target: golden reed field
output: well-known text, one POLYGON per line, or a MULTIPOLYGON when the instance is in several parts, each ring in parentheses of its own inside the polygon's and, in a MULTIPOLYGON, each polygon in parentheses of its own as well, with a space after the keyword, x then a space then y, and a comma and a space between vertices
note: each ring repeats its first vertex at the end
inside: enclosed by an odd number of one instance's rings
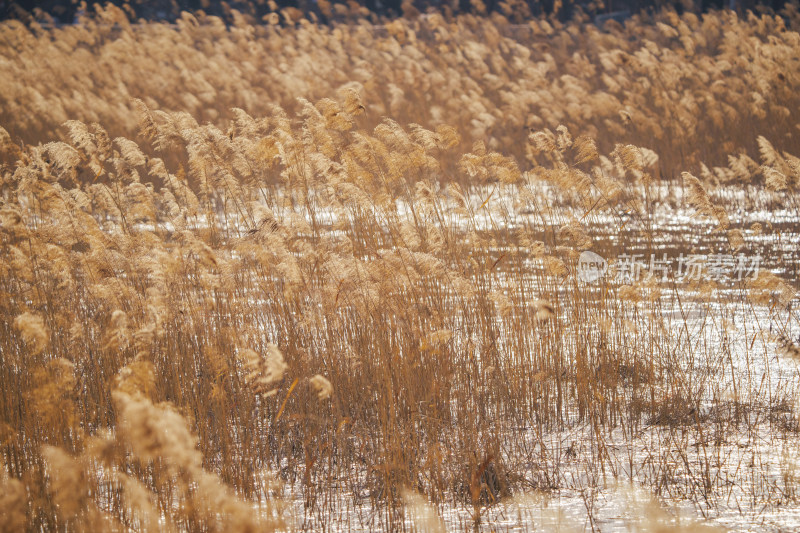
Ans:
POLYGON ((366 18, 355 9, 319 2, 335 21, 322 25, 288 9, 257 22, 233 12, 232 22, 187 12, 174 24, 130 20, 120 8, 97 9, 68 27, 6 20, 0 26, 0 531, 285 531, 790 530, 800 526, 800 318, 797 297, 800 232, 800 13, 660 12, 596 26, 580 13, 570 22, 524 17, 513 2, 488 16, 407 13, 397 20, 366 18))

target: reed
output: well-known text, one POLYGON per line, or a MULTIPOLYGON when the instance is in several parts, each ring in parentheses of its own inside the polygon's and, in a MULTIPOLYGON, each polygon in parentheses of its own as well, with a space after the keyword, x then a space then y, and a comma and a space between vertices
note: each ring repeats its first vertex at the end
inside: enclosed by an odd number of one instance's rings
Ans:
MULTIPOLYGON (((724 13, 638 15, 624 25, 538 19, 512 26, 504 15, 399 19, 377 26, 363 19, 324 26, 301 19, 263 26, 186 13, 176 25, 132 21, 110 6, 75 26, 50 29, 8 21, 0 25, 0 307, 0 529, 222 531, 369 529, 437 531, 495 523, 497 511, 572 489, 580 493, 590 525, 596 527, 597 492, 617 482, 635 481, 665 503, 690 502, 703 517, 717 518, 733 497, 748 510, 796 505, 796 465, 788 459, 775 475, 762 441, 796 447, 797 376, 789 368, 797 350, 797 223, 800 174, 798 135, 797 10, 790 6, 782 16, 724 13), (686 281, 670 271, 633 276, 622 256, 662 257, 665 212, 692 216, 682 237, 704 231, 713 253, 779 255, 782 259, 739 280, 686 281), (588 250, 609 259, 608 274, 592 284, 580 278, 580 255, 588 250), (767 208, 786 223, 746 217, 767 208)), ((636 513, 655 529, 671 522, 659 505, 644 503, 636 513)))

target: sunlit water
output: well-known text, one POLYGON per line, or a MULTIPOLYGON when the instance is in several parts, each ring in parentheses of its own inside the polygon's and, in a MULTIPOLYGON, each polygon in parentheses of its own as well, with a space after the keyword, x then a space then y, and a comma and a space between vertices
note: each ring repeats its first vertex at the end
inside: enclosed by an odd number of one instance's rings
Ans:
MULTIPOLYGON (((754 305, 747 297, 747 279, 768 270, 797 286, 800 258, 800 219, 793 209, 729 210, 731 228, 741 229, 746 245, 735 251, 713 221, 697 220, 691 208, 659 202, 647 216, 613 212, 596 213, 564 210, 550 221, 516 204, 512 194, 494 192, 489 188, 471 198, 478 208, 469 222, 452 222, 476 231, 527 229, 544 242, 552 241, 568 216, 584 221, 594 242, 591 250, 611 266, 597 279, 582 284, 587 295, 636 282, 652 272, 661 291, 660 313, 687 354, 682 370, 695 382, 690 388, 699 392, 702 409, 680 424, 663 424, 651 417, 632 429, 620 425, 597 432, 576 417, 560 430, 542 434, 524 425, 509 423, 509 441, 528 443, 532 451, 544 446, 558 465, 537 463, 534 452, 528 462, 513 461, 515 472, 526 480, 514 496, 482 509, 480 531, 584 530, 623 531, 635 529, 647 520, 684 525, 696 519, 739 531, 787 531, 800 529, 800 501, 794 492, 800 476, 800 436, 797 425, 798 366, 780 354, 775 337, 782 331, 796 340, 800 334, 796 297, 789 305, 754 305), (712 295, 698 298, 697 283, 709 281, 716 285, 712 295), (657 496, 661 511, 647 507, 653 494, 657 496)), ((343 485, 338 501, 330 503, 325 510, 305 511, 301 487, 288 485, 284 489, 294 500, 288 517, 299 529, 356 531, 387 527, 390 521, 366 491, 355 495, 343 485)), ((472 506, 454 500, 435 507, 449 531, 475 528, 472 506)), ((543 201, 557 202, 548 186, 540 186, 543 201)), ((532 257, 521 267, 532 272, 542 265, 532 257)), ((409 516, 391 521, 393 527, 413 525, 409 516)), ((507 280, 510 267, 497 269, 496 279, 507 280)), ((740 193, 730 192, 734 204, 748 202, 740 193)), ((525 279, 525 272, 516 272, 512 279, 525 279)), ((580 274, 573 263, 569 276, 580 274)))

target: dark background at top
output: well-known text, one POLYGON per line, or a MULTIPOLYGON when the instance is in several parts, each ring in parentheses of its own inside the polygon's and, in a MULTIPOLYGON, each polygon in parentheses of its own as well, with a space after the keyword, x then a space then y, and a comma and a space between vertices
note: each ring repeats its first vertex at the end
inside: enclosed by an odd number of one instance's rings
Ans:
MULTIPOLYGON (((271 11, 267 0, 238 1, 232 0, 226 2, 206 0, 112 0, 111 3, 121 6, 126 5, 133 18, 143 18, 151 20, 174 20, 184 11, 194 12, 201 10, 210 15, 217 15, 229 21, 232 8, 258 21, 271 11)), ((53 18, 56 23, 72 23, 80 11, 79 1, 75 0, 46 0, 42 1, 20 0, 0 0, 0 20, 11 18, 30 20, 34 10, 40 10, 53 18)), ((627 11, 631 13, 668 6, 672 6, 681 12, 691 5, 691 0, 605 0, 605 7, 589 14, 598 15, 614 12, 627 11)), ((362 5, 374 14, 388 17, 402 15, 401 0, 340 0, 338 2, 362 5)), ((783 7, 784 0, 734 0, 734 7, 739 10, 769 8, 777 11, 783 7)), ((325 23, 325 18, 320 12, 315 0, 274 0, 281 7, 295 7, 304 12, 313 12, 325 23)), ((522 0, 528 7, 532 15, 551 14, 554 0, 522 0)), ((443 4, 453 5, 451 1, 431 0, 413 0, 414 7, 421 12, 432 10, 450 11, 449 7, 441 8, 443 4)), ((729 7, 731 0, 695 0, 692 10, 697 12, 717 8, 729 7)), ((591 11, 586 7, 590 0, 563 0, 559 16, 562 20, 570 17, 574 6, 582 6, 585 11, 591 11)), ((471 12, 469 0, 458 0, 458 12, 471 12)), ((498 4, 502 0, 483 0, 489 11, 499 10, 498 4)), ((107 3, 87 1, 89 12, 93 11, 91 5, 107 3)))

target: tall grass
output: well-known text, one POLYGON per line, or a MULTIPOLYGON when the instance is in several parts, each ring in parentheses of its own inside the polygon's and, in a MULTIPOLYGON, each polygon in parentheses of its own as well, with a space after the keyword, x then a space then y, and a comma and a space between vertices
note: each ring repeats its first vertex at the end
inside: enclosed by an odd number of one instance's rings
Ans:
POLYGON ((110 7, 81 25, 51 30, 9 22, 2 25, 0 270, 0 378, 1 522, 7 530, 245 530, 404 527, 407 508, 423 529, 442 530, 441 509, 466 509, 474 525, 515 494, 601 487, 610 479, 635 480, 662 497, 693 501, 704 514, 738 486, 746 497, 772 505, 796 503, 796 476, 787 464, 781 496, 767 496, 776 483, 768 469, 740 470, 726 454, 726 435, 768 430, 774 439, 796 439, 793 385, 767 387, 775 346, 791 346, 797 330, 796 281, 784 276, 798 255, 788 247, 785 266, 735 284, 686 283, 673 276, 584 284, 576 274, 579 253, 592 248, 610 259, 633 250, 660 251, 659 210, 689 208, 728 252, 787 251, 781 229, 742 225, 741 202, 791 212, 790 240, 797 236, 797 54, 796 11, 780 17, 720 13, 678 16, 671 12, 607 27, 539 20, 513 27, 503 17, 397 20, 380 27, 368 25, 225 26, 212 17, 185 16, 178 24, 132 23, 110 7), (734 354, 738 313, 747 313, 745 353, 734 354), (290 504, 300 494, 301 518, 290 504))

